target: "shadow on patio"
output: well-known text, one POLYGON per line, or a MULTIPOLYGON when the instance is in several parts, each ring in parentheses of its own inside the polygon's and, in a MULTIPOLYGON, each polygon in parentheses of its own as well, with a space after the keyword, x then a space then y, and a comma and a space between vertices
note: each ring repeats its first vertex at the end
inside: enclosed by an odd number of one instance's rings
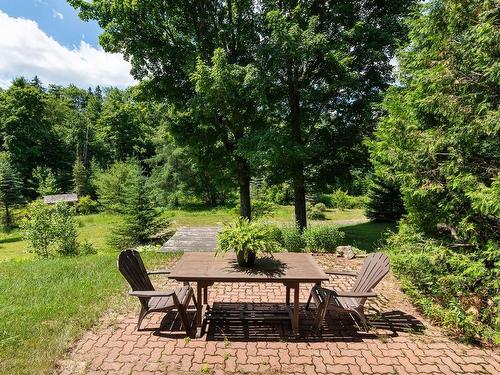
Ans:
MULTIPOLYGON (((422 333, 425 329, 423 323, 413 316, 399 310, 388 311, 379 313, 369 310, 367 317, 371 328, 369 332, 358 331, 358 328, 349 315, 330 313, 326 317, 321 334, 312 332, 311 328, 315 313, 314 308, 306 312, 305 304, 301 304, 300 317, 300 334, 298 338, 294 336, 285 304, 273 303, 215 303, 208 315, 204 338, 208 341, 254 342, 259 341, 327 342, 360 342, 366 340, 381 338, 397 337, 400 332, 413 333, 422 333)), ((171 312, 163 318, 160 329, 152 327, 148 330, 154 331, 154 335, 167 338, 180 338, 185 336, 180 325, 180 320, 175 312, 171 312)), ((194 312, 189 312, 190 319, 194 319, 194 312)))

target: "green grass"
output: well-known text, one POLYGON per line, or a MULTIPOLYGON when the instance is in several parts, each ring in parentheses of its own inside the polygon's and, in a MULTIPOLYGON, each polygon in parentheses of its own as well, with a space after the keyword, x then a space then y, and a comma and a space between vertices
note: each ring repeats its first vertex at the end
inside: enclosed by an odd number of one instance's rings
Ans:
POLYGON ((346 233, 345 239, 347 244, 355 246, 358 248, 367 252, 371 252, 375 251, 382 246, 389 230, 395 230, 396 226, 395 224, 389 223, 365 222, 367 223, 363 223, 352 225, 347 225, 339 226, 339 229, 346 233))
MULTIPOLYGON (((113 226, 119 218, 115 215, 100 213, 102 214, 96 214, 77 217, 79 238, 80 241, 87 240, 93 243, 96 249, 104 249, 109 250, 106 241, 111 231, 113 226)), ((14 259, 33 259, 36 257, 31 253, 29 253, 29 244, 22 239, 22 233, 20 229, 15 229, 7 233, 0 233, 0 262, 5 260, 14 259)))
MULTIPOLYGON (((172 220, 172 224, 177 227, 180 226, 207 226, 218 225, 235 220, 238 216, 236 208, 216 208, 212 209, 200 208, 192 208, 190 209, 165 210, 164 215, 172 220)), ((326 216, 326 220, 320 221, 312 221, 312 224, 329 223, 337 222, 362 221, 366 220, 363 209, 336 210, 330 209, 325 212, 326 216)), ((267 220, 286 223, 294 223, 294 206, 277 206, 270 216, 266 218, 267 220)))
MULTIPOLYGON (((39 259, 27 252, 28 244, 22 240, 22 233, 18 230, 0 234, 0 374, 42 374, 49 373, 66 348, 86 330, 90 329, 110 306, 124 306, 126 283, 116 269, 116 253, 107 246, 106 240, 119 217, 102 213, 78 217, 79 227, 79 240, 90 240, 98 250, 98 254, 84 257, 39 259)), ((327 220, 310 224, 329 224, 337 226, 346 233, 346 242, 367 251, 374 251, 391 225, 367 222, 361 210, 327 210, 327 220)), ((235 209, 219 208, 208 210, 193 209, 187 210, 169 210, 165 214, 173 219, 173 227, 185 225, 199 226, 220 224, 234 220, 237 216, 235 209)), ((293 223, 293 206, 278 206, 268 220, 284 223, 293 223)), ((152 267, 169 262, 174 255, 144 253, 145 261, 152 267)))
MULTIPOLYGON (((127 298, 125 292, 126 284, 123 278, 116 269, 116 253, 104 252, 96 255, 70 258, 60 258, 29 260, 13 260, 0 263, 0 374, 44 374, 51 373, 55 363, 70 343, 91 327, 110 306, 124 306, 120 301, 127 298)), ((144 257, 147 265, 166 264, 174 255, 156 254, 146 253, 144 257)))

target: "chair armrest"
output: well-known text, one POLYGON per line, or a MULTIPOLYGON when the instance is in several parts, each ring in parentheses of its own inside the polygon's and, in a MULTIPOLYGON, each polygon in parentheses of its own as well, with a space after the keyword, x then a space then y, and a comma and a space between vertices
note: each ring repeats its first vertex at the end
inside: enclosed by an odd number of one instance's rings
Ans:
POLYGON ((330 270, 332 271, 327 271, 324 273, 329 274, 337 275, 352 276, 354 277, 358 276, 358 273, 353 272, 349 271, 342 271, 330 270))
POLYGON ((130 291, 129 294, 131 296, 141 297, 145 298, 156 297, 166 297, 174 295, 176 293, 173 291, 130 291))
POLYGON ((377 297, 378 294, 374 292, 349 292, 341 291, 339 292, 333 291, 333 295, 335 296, 342 297, 363 298, 373 297, 377 297))
POLYGON ((171 272, 170 270, 166 269, 162 270, 158 270, 148 271, 147 274, 150 275, 168 274, 172 273, 171 272))

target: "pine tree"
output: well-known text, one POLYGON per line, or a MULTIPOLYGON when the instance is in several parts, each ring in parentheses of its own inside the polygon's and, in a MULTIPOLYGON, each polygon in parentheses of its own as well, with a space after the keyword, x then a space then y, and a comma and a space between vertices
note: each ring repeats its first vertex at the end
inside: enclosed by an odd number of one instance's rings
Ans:
POLYGON ((85 166, 80 159, 76 159, 73 168, 73 176, 74 190, 77 194, 80 197, 91 194, 91 191, 89 177, 89 172, 85 166))
POLYGON ((138 163, 135 163, 135 173, 130 178, 129 184, 124 192, 124 199, 125 205, 123 209, 124 214, 122 222, 114 229, 110 240, 110 244, 116 247, 121 248, 133 246, 146 243, 156 234, 168 224, 157 218, 157 214, 154 209, 148 191, 146 180, 138 163))
POLYGON ((38 195, 42 197, 46 195, 56 194, 60 192, 55 175, 50 168, 38 166, 34 169, 33 174, 33 178, 36 188, 38 195))
POLYGON ((4 210, 3 222, 6 229, 10 229, 13 225, 13 219, 11 209, 15 204, 20 203, 22 198, 21 193, 22 184, 19 175, 12 165, 9 154, 6 152, 0 152, 0 202, 4 210))
POLYGON ((374 175, 368 193, 369 200, 365 209, 367 217, 376 221, 395 222, 399 220, 405 212, 402 196, 398 185, 390 180, 384 179, 378 175, 374 175))

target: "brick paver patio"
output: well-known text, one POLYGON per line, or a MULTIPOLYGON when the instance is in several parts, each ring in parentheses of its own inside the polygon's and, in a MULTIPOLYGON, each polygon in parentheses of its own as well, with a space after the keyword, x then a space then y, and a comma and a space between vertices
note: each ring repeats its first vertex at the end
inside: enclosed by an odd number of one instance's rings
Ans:
MULTIPOLYGON (((447 338, 441 331, 419 315, 399 289, 395 278, 391 274, 378 285, 380 297, 369 304, 370 320, 373 328, 369 333, 357 332, 349 317, 329 316, 321 335, 315 335, 308 331, 314 311, 301 310, 301 334, 299 338, 292 337, 290 323, 286 321, 266 323, 256 321, 212 322, 207 326, 207 333, 202 339, 187 339, 181 331, 175 313, 162 318, 161 314, 154 314, 142 324, 149 330, 136 332, 137 311, 122 314, 112 319, 103 319, 99 326, 84 335, 70 350, 66 358, 60 361, 57 372, 61 374, 179 374, 206 373, 223 374, 227 373, 300 374, 406 374, 500 374, 500 356, 498 351, 461 344, 447 338), (161 322, 164 328, 158 330, 161 322)), ((214 285, 209 294, 209 304, 232 309, 268 309, 284 302, 285 288, 274 284, 221 284, 214 285)), ((329 255, 317 257, 324 268, 357 269, 363 259, 345 260, 329 255)), ((330 285, 343 289, 349 288, 350 278, 331 276, 330 285)), ((158 277, 155 284, 168 288, 175 284, 158 277)), ((309 294, 305 285, 300 296, 304 306, 309 294)))

